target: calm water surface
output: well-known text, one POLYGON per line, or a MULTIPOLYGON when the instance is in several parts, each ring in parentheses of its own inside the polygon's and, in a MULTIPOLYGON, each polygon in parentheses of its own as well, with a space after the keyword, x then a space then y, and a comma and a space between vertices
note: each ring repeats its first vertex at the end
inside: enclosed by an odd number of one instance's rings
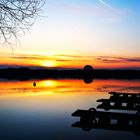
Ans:
POLYGON ((34 81, 5 81, 1 80, 0 83, 0 140, 40 140, 69 140, 73 139, 80 140, 86 140, 112 139, 116 140, 120 139, 129 140, 136 140, 140 139, 140 136, 135 134, 131 131, 119 131, 103 129, 93 129, 87 132, 82 130, 81 128, 74 128, 70 126, 80 119, 77 117, 73 117, 70 115, 78 109, 88 109, 92 107, 96 108, 99 103, 95 102, 99 99, 104 98, 108 98, 111 96, 107 93, 111 91, 140 93, 140 80, 95 80, 89 84, 84 83, 84 81, 80 80, 48 80, 36 81, 36 87, 32 86, 34 81))

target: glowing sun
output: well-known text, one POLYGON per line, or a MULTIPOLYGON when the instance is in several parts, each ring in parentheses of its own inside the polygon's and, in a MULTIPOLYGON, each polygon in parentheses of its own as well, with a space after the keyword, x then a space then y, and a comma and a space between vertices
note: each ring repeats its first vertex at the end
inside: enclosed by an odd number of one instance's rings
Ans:
POLYGON ((55 67, 56 66, 56 62, 54 61, 45 61, 41 63, 42 66, 49 67, 55 67))

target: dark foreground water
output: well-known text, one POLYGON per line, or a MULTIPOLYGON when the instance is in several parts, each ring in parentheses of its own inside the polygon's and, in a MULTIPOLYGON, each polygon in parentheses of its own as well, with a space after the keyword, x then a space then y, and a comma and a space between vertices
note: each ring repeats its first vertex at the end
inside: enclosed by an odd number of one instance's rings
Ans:
MULTIPOLYGON (((111 96, 107 93, 111 91, 123 92, 127 92, 140 93, 140 81, 136 80, 95 80, 89 84, 84 83, 82 80, 52 80, 36 81, 36 87, 32 86, 34 81, 2 81, 1 79, 0 84, 0 140, 74 140, 72 139, 81 140, 103 140, 101 139, 116 140, 120 139, 127 140, 139 140, 140 136, 132 130, 133 131, 110 130, 106 128, 102 129, 98 129, 94 128, 89 131, 85 131, 80 128, 72 127, 72 124, 81 119, 78 117, 72 117, 72 113, 79 109, 84 109, 86 110, 92 107, 96 108, 99 102, 95 102, 99 99, 103 99, 108 98, 111 96)), ((124 110, 120 112, 125 112, 124 110)), ((132 110, 131 112, 135 114, 132 110)))

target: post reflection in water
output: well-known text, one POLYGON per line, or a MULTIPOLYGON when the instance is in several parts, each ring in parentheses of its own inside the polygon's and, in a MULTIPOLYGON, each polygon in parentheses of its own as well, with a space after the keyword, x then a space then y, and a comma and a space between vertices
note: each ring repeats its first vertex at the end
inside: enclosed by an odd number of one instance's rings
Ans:
POLYGON ((93 78, 91 77, 87 77, 83 79, 86 84, 89 84, 93 82, 93 78))
MULTIPOLYGON (((109 139, 109 137, 117 135, 119 139, 120 138, 125 137, 136 140, 139 139, 130 133, 122 133, 109 131, 115 126, 117 127, 113 129, 124 130, 127 125, 123 125, 120 122, 118 127, 114 123, 113 127, 108 125, 108 130, 107 134, 103 129, 94 129, 94 133, 91 131, 86 134, 80 130, 70 127, 71 125, 78 118, 71 117, 71 113, 80 108, 87 110, 86 108, 97 107, 101 101, 95 102, 99 99, 107 99, 112 95, 106 93, 113 91, 119 92, 134 93, 140 93, 140 80, 102 80, 92 79, 88 79, 81 80, 75 79, 60 79, 56 80, 52 79, 42 80, 18 81, 6 81, 0 80, 0 85, 0 139, 5 140, 10 140, 8 139, 17 140, 24 140, 39 139, 44 140, 48 139, 51 140, 68 139, 66 140, 75 139, 79 139, 83 140, 88 139, 88 140, 95 139, 100 139, 101 137, 109 139), (36 86, 32 86, 35 81, 36 86), (121 126, 121 129, 118 128, 121 126)), ((122 121, 124 117, 128 123, 134 124, 127 128, 130 132, 134 127, 137 130, 140 130, 135 127, 139 122, 139 118, 137 121, 137 117, 132 117, 132 115, 128 115, 130 120, 128 120, 126 116, 122 115, 123 116, 122 121)), ((111 111, 114 107, 116 110, 116 106, 110 101, 107 110, 111 111)), ((102 115, 106 121, 106 124, 110 120, 112 116, 105 118, 107 111, 102 115)), ((100 128, 101 126, 105 128, 105 123, 100 120, 100 128)), ((124 108, 121 113, 123 113, 128 106, 124 106, 124 108)), ((97 120, 93 120, 94 122, 98 122, 99 118, 97 120)), ((114 112, 114 118, 115 116, 117 112, 114 112)), ((95 110, 91 109, 92 113, 95 110)), ((135 108, 133 105, 133 112, 135 108)), ((83 121, 83 117, 81 120, 83 121)))

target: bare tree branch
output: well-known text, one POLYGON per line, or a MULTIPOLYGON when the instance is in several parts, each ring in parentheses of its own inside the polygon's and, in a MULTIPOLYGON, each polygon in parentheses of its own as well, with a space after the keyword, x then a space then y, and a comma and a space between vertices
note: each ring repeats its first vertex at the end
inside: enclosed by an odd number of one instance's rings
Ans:
POLYGON ((26 30, 30 30, 29 29, 33 24, 38 15, 41 8, 44 4, 46 0, 0 0, 0 35, 1 39, 0 41, 6 44, 12 45, 10 44, 14 41, 12 40, 17 40, 17 39, 20 34, 24 34, 26 30))

